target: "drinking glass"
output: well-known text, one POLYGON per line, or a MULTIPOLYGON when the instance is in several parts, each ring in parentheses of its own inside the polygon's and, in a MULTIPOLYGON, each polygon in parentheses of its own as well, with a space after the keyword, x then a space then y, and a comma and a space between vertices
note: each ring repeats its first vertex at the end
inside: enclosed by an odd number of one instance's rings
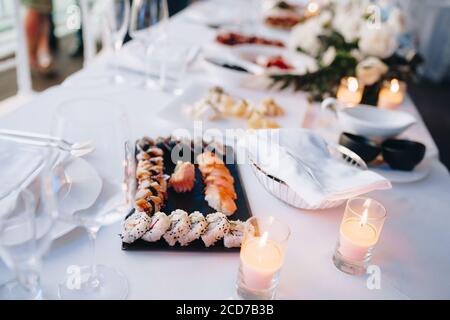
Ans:
POLYGON ((7 299, 42 299, 43 295, 40 283, 40 278, 42 259, 52 241, 52 230, 57 213, 55 180, 52 176, 50 163, 47 158, 38 169, 34 171, 29 183, 13 191, 0 200, 2 208, 0 215, 0 256, 8 267, 15 275, 15 279, 0 286, 0 300, 7 299))
POLYGON ((119 84, 124 82, 123 76, 119 74, 117 61, 118 57, 118 53, 121 48, 123 44, 126 33, 128 27, 130 14, 130 5, 129 0, 107 0, 104 13, 105 23, 106 29, 110 38, 111 43, 114 51, 114 72, 113 79, 114 83, 119 84))
POLYGON ((163 66, 165 67, 160 69, 160 88, 166 92, 176 95, 181 95, 183 92, 184 83, 183 82, 187 69, 194 60, 198 53, 199 47, 192 44, 180 42, 167 41, 164 46, 154 49, 152 59, 148 62, 152 70, 163 66))
POLYGON ((340 234, 333 258, 334 263, 338 269, 346 273, 354 275, 364 274, 367 266, 372 256, 372 251, 378 240, 386 217, 386 209, 378 202, 372 199, 365 197, 358 197, 348 200, 343 218, 340 227, 340 234))
POLYGON ((117 270, 109 266, 97 265, 95 247, 97 234, 101 226, 111 224, 123 219, 127 213, 130 204, 128 190, 129 177, 127 177, 127 161, 130 157, 129 127, 127 116, 121 106, 107 100, 94 98, 72 99, 61 103, 54 114, 51 127, 53 135, 57 136, 68 141, 92 141, 95 151, 83 157, 91 166, 97 170, 102 182, 102 187, 99 195, 91 207, 74 213, 65 212, 61 205, 59 217, 65 221, 83 227, 89 235, 92 255, 91 265, 87 267, 79 267, 81 280, 77 285, 71 285, 72 277, 67 277, 59 286, 59 296, 63 299, 124 299, 128 292, 128 286, 127 279, 117 270))
MULTIPOLYGON (((154 72, 152 72, 153 67, 151 63, 152 56, 156 48, 164 46, 167 35, 168 9, 167 0, 136 0, 132 2, 131 13, 131 17, 129 31, 130 36, 141 43, 145 47, 146 72, 146 79, 145 84, 147 88, 154 89, 160 87, 155 80, 154 72)), ((165 82, 165 70, 166 66, 165 59, 163 59, 157 68, 158 70, 160 84, 165 82)))
POLYGON ((241 247, 240 256, 240 264, 237 283, 237 291, 240 296, 245 299, 274 299, 279 280, 280 271, 284 261, 285 252, 290 234, 290 230, 287 225, 272 216, 267 217, 253 217, 248 220, 245 225, 244 236, 241 247))

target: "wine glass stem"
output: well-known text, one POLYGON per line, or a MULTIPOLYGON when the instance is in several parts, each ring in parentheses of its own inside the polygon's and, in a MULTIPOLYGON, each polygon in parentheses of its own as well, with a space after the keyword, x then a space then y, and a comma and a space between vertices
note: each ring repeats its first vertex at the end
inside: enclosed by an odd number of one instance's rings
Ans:
POLYGON ((92 230, 91 228, 87 228, 89 239, 91 251, 91 284, 93 287, 97 287, 99 285, 99 281, 97 271, 96 250, 96 246, 97 230, 92 230))
POLYGON ((154 50, 154 45, 152 44, 146 46, 146 85, 147 87, 151 87, 154 85, 154 81, 152 80, 151 73, 151 68, 152 64, 151 62, 152 54, 154 50))
POLYGON ((17 267, 15 271, 17 279, 22 286, 28 291, 32 299, 40 299, 42 298, 41 294, 42 290, 41 291, 40 272, 40 262, 33 259, 29 261, 24 265, 18 268, 17 267))

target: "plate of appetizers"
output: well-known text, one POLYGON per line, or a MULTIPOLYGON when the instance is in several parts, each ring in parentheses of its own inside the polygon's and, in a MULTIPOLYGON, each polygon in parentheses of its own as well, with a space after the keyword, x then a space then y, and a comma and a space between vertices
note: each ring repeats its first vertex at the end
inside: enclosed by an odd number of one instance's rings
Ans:
POLYGON ((307 97, 301 94, 288 94, 277 92, 262 92, 241 88, 231 88, 213 85, 206 83, 197 82, 188 87, 183 94, 179 96, 158 112, 158 116, 163 119, 174 123, 184 128, 191 129, 195 126, 196 121, 202 121, 203 129, 217 129, 221 130, 232 129, 262 129, 283 127, 288 128, 296 128, 301 125, 306 111, 307 97), (178 115, 175 119, 174 114, 178 115))
POLYGON ((241 45, 243 46, 236 47, 232 49, 232 53, 239 61, 243 60, 244 61, 258 66, 264 69, 265 73, 270 74, 304 74, 308 71, 313 71, 318 68, 315 60, 309 56, 301 53, 292 52, 283 48, 263 46, 257 46, 241 45))
POLYGON ((263 19, 264 23, 267 27, 284 30, 290 30, 297 24, 304 22, 308 19, 315 16, 319 13, 319 5, 312 1, 307 5, 292 2, 284 1, 277 1, 275 4, 263 13, 263 19))
POLYGON ((279 47, 285 47, 284 42, 278 39, 261 36, 260 35, 248 34, 235 31, 223 30, 217 34, 216 39, 216 43, 220 44, 225 46, 232 47, 243 45, 259 45, 279 47))
POLYGON ((134 195, 134 205, 124 222, 121 238, 123 250, 170 250, 193 251, 235 251, 239 249, 242 240, 245 221, 252 216, 237 165, 234 158, 234 153, 231 147, 212 147, 201 141, 182 140, 173 138, 159 138, 155 140, 145 137, 136 142, 136 164, 135 168, 136 184, 134 195))
POLYGON ((277 47, 257 44, 243 44, 224 50, 218 50, 213 47, 205 50, 203 54, 202 65, 206 72, 221 83, 247 86, 260 83, 271 83, 269 77, 273 75, 290 74, 303 74, 317 70, 317 64, 315 60, 305 54, 292 52, 286 49, 277 47))

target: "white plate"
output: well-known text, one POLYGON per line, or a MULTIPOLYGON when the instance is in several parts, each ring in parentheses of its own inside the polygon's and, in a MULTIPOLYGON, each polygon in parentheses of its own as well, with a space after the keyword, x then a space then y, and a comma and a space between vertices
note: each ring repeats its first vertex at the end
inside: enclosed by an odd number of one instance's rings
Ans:
MULTIPOLYGON (((224 90, 234 97, 244 98, 258 104, 264 98, 270 96, 284 109, 286 115, 278 117, 270 117, 270 119, 276 121, 282 128, 296 128, 300 127, 307 109, 307 101, 306 96, 299 93, 267 92, 262 92, 240 88, 231 88, 223 85, 224 90)), ((195 120, 184 111, 185 106, 193 104, 205 96, 213 84, 201 83, 195 83, 187 88, 184 93, 173 100, 160 111, 156 114, 161 118, 177 125, 181 128, 188 129, 193 129, 195 120)), ((216 121, 207 120, 203 120, 202 125, 204 129, 217 129, 221 130, 230 129, 247 129, 247 123, 246 119, 231 117, 227 117, 216 121)))
POLYGON ((317 64, 314 59, 304 54, 292 52, 285 48, 280 48, 272 46, 260 45, 242 45, 231 48, 231 52, 239 58, 254 64, 258 57, 267 57, 282 56, 287 63, 293 66, 294 70, 284 70, 275 68, 267 69, 269 74, 304 74, 308 71, 312 71, 317 69, 317 64))
MULTIPOLYGON (((66 177, 70 182, 70 187, 68 191, 63 187, 58 194, 58 203, 60 210, 64 210, 63 215, 71 215, 75 212, 89 208, 94 204, 102 189, 102 181, 96 170, 85 160, 81 158, 72 158, 65 166, 65 171, 66 177)), ((76 225, 58 221, 53 230, 53 238, 54 240, 64 235, 74 229, 76 225)))
POLYGON ((430 171, 430 159, 425 159, 418 165, 417 165, 413 171, 408 171, 394 170, 390 168, 386 163, 380 166, 374 167, 369 167, 370 170, 375 172, 381 175, 393 183, 410 183, 419 181, 427 177, 430 171))

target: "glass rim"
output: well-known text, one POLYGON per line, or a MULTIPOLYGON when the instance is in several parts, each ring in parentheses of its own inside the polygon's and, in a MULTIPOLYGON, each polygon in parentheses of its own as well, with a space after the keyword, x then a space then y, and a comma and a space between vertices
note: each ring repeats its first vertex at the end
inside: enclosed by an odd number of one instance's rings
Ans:
POLYGON ((370 215, 367 216, 367 220, 370 221, 376 221, 385 219, 387 215, 387 211, 385 207, 378 201, 372 198, 361 196, 357 196, 359 197, 354 197, 347 200, 346 206, 346 210, 351 210, 352 214, 360 218, 362 218, 362 212, 360 213, 356 212, 352 207, 351 209, 351 202, 357 200, 369 200, 377 206, 381 208, 382 208, 383 214, 379 216, 375 217, 371 217, 370 215))
POLYGON ((253 216, 246 220, 246 224, 249 224, 249 222, 254 221, 259 219, 262 220, 272 219, 285 228, 286 232, 286 235, 279 241, 282 242, 286 241, 290 238, 291 232, 291 230, 289 226, 285 223, 279 219, 271 215, 269 216, 263 216, 261 217, 253 216))
POLYGON ((104 97, 92 97, 87 96, 83 97, 75 97, 67 98, 57 103, 56 108, 56 112, 60 111, 63 107, 71 103, 75 103, 81 101, 100 101, 104 103, 111 104, 112 104, 112 108, 119 108, 124 105, 123 104, 104 97))

